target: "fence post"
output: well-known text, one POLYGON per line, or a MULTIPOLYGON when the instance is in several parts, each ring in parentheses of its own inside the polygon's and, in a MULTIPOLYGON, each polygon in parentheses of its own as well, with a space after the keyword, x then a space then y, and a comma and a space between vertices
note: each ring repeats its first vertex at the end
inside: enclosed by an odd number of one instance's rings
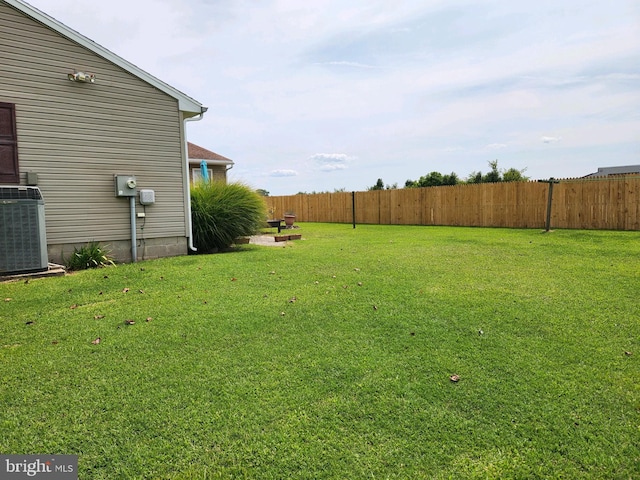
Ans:
POLYGON ((550 231, 551 221, 552 202, 553 190, 553 185, 560 182, 552 177, 548 180, 537 180, 540 182, 544 182, 549 184, 548 195, 547 211, 546 216, 546 222, 545 231, 548 232, 550 231))
POLYGON ((352 191, 352 215, 353 229, 357 228, 356 227, 356 216, 355 197, 355 191, 352 191))

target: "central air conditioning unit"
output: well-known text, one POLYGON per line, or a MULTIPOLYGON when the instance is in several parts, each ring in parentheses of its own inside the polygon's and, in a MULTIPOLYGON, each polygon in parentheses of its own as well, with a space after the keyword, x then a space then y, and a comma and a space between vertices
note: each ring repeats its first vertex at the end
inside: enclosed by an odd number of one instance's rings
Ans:
POLYGON ((44 201, 38 187, 15 186, 0 186, 0 275, 10 273, 23 273, 47 270, 48 266, 48 261, 44 209, 44 201))

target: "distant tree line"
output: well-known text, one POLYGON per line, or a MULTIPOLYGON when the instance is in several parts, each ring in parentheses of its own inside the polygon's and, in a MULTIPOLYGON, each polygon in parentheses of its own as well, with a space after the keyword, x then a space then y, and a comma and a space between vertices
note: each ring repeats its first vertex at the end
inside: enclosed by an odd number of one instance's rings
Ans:
MULTIPOLYGON (((521 170, 510 168, 506 170, 498 168, 498 160, 488 162, 491 170, 484 175, 481 171, 473 172, 464 180, 460 179, 456 173, 445 174, 435 171, 423 176, 416 180, 406 180, 404 188, 413 188, 438 186, 464 184, 491 183, 521 181, 526 181, 530 178, 524 175, 526 168, 521 170)), ((379 178, 375 184, 366 190, 398 189, 397 184, 389 185, 385 185, 382 179, 379 178)))
MULTIPOLYGON (((407 179, 403 188, 412 188, 466 184, 489 183, 523 181, 528 181, 530 178, 524 175, 526 168, 519 170, 514 168, 510 168, 506 170, 498 168, 498 160, 488 162, 489 166, 491 170, 485 174, 480 171, 475 171, 468 175, 466 179, 461 179, 454 171, 449 174, 445 174, 435 171, 423 176, 416 180, 407 179)), ((398 184, 385 184, 380 177, 373 186, 367 188, 367 190, 385 190, 398 189, 398 184)), ((307 194, 332 193, 329 191, 317 191, 307 192, 301 191, 297 194, 307 194)), ((262 196, 269 196, 270 192, 263 189, 257 189, 256 192, 262 196)), ((346 188, 337 188, 332 191, 335 193, 345 192, 346 188)))

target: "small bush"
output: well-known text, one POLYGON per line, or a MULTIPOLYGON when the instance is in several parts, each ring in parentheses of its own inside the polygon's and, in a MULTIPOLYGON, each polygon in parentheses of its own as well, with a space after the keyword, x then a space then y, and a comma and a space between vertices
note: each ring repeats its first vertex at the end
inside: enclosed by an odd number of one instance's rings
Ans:
POLYGON ((113 261, 110 257, 111 253, 107 248, 94 241, 89 243, 86 245, 79 248, 74 248, 74 251, 70 258, 66 261, 67 268, 70 270, 81 270, 85 269, 103 267, 115 265, 113 261))
POLYGON ((209 253, 229 247, 237 237, 255 234, 264 225, 267 214, 267 208, 263 198, 254 190, 239 182, 230 183, 218 182, 200 182, 191 188, 191 199, 194 243, 199 253, 209 253))

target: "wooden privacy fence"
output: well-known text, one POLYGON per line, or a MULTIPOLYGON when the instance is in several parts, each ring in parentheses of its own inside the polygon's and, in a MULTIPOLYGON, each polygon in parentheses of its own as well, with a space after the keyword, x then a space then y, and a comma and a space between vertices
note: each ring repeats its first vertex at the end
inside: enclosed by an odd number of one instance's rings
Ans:
MULTIPOLYGON (((296 213, 297 221, 306 222, 423 225, 436 225, 525 228, 544 228, 546 224, 550 182, 510 182, 506 183, 478 184, 356 192, 344 192, 264 197, 273 217, 281 219, 286 212, 296 213)), ((561 180, 553 186, 551 209, 551 228, 630 230, 640 230, 640 176, 623 176, 592 179, 575 179, 561 180)))

